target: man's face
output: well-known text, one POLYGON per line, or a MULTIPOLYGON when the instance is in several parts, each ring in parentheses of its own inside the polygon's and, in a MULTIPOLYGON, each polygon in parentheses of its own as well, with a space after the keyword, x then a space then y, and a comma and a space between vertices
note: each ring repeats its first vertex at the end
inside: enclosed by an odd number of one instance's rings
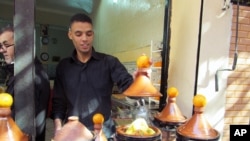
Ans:
POLYGON ((10 31, 7 31, 3 32, 0 36, 0 53, 2 53, 4 57, 5 61, 8 64, 12 64, 10 63, 14 62, 14 33, 10 31))
POLYGON ((69 38, 71 39, 75 47, 77 52, 82 53, 89 53, 91 50, 93 44, 94 34, 91 23, 85 22, 75 22, 73 23, 72 23, 71 27, 68 33, 69 38))

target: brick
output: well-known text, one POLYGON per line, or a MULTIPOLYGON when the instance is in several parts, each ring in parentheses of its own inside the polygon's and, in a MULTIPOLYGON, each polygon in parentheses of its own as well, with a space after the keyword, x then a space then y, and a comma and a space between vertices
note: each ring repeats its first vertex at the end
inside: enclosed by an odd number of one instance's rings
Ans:
MULTIPOLYGON (((250 69, 249 65, 243 64, 237 64, 236 67, 236 71, 239 72, 249 72, 250 70, 250 69)), ((233 78, 231 79, 235 79, 237 78, 233 78)), ((241 80, 239 79, 238 79, 239 81, 241 80)), ((240 82, 237 83, 240 84, 240 82)), ((247 59, 247 61, 248 61, 248 60, 247 59)))
MULTIPOLYGON (((247 11, 249 11, 250 9, 248 6, 239 6, 239 8, 242 12, 242 10, 247 11)), ((236 6, 233 8, 237 8, 237 5, 233 5, 236 6)))
MULTIPOLYGON (((246 111, 250 110, 250 103, 248 104, 236 104, 233 106, 234 110, 236 110, 243 111, 241 110, 246 111)), ((249 118, 249 117, 248 116, 248 118, 249 118)))
POLYGON ((239 111, 240 115, 239 116, 249 117, 250 113, 250 110, 246 111, 239 111))
POLYGON ((237 50, 239 52, 245 51, 247 48, 247 44, 243 44, 245 45, 238 45, 237 50))
POLYGON ((250 63, 250 59, 246 59, 246 63, 244 64, 249 65, 250 63))
MULTIPOLYGON (((249 32, 245 31, 238 31, 238 38, 248 38, 249 34, 249 32)), ((235 40, 236 36, 236 31, 232 31, 232 35, 231 39, 235 40)))
POLYGON ((233 122, 233 118, 231 117, 224 117, 224 124, 229 124, 233 122))
POLYGON ((249 123, 249 117, 234 117, 233 120, 232 124, 244 124, 242 125, 247 124, 249 123))
POLYGON ((250 79, 248 78, 246 78, 242 77, 244 78, 239 78, 237 79, 237 83, 243 85, 250 85, 250 79))
POLYGON ((230 73, 229 77, 234 78, 243 77, 244 75, 240 72, 233 72, 231 73, 230 73))
POLYGON ((245 17, 239 17, 239 23, 242 24, 249 24, 249 18, 245 17))
MULTIPOLYGON (((245 51, 241 51, 243 52, 238 52, 238 57, 241 58, 246 58, 246 59, 250 58, 250 53, 245 51)), ((245 47, 250 47, 250 46, 245 45, 245 47)))
POLYGON ((247 98, 245 97, 250 97, 250 92, 248 91, 244 91, 246 92, 234 92, 233 97, 237 97, 241 98, 242 97, 247 98))
MULTIPOLYGON (((241 98, 241 102, 242 104, 246 104, 250 103, 250 97, 245 97, 247 98, 243 97, 245 98, 241 98)), ((250 113, 249 114, 250 116, 250 113)))
POLYGON ((232 103, 225 103, 225 110, 228 111, 235 111, 234 104, 232 103))
POLYGON ((239 16, 244 17, 250 17, 250 11, 247 11, 247 9, 243 9, 240 13, 239 16))
POLYGON ((226 101, 226 103, 232 103, 237 104, 241 104, 241 102, 239 98, 227 98, 226 101))
POLYGON ((245 86, 243 85, 230 85, 227 87, 227 91, 228 90, 241 91, 245 89, 245 86))
MULTIPOLYGON (((243 58, 238 58, 237 60, 237 64, 246 64, 247 63, 247 59, 243 58)), ((233 58, 232 57, 232 59, 233 59, 233 58)))
POLYGON ((238 84, 237 80, 234 79, 236 78, 231 78, 230 76, 227 80, 227 83, 231 85, 235 85, 238 84))
POLYGON ((230 97, 234 97, 234 94, 236 94, 232 91, 227 90, 225 93, 226 94, 226 98, 230 97))
POLYGON ((227 117, 233 117, 237 116, 241 116, 243 115, 239 112, 241 111, 226 111, 224 116, 227 117))
POLYGON ((239 26, 238 29, 242 31, 250 31, 250 25, 247 25, 243 24, 239 26))
POLYGON ((245 77, 249 77, 248 78, 250 77, 250 73, 248 72, 246 72, 244 73, 245 77))

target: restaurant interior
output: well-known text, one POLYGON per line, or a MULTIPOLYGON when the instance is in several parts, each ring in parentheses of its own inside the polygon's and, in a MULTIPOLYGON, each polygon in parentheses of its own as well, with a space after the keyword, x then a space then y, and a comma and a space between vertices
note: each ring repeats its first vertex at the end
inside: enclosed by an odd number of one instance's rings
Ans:
MULTIPOLYGON (((67 36, 69 20, 72 15, 79 12, 83 12, 92 18, 94 27, 95 35, 94 46, 96 50, 115 56, 119 59, 131 74, 138 69, 137 60, 142 54, 146 54, 152 61, 150 78, 141 77, 146 87, 153 91, 144 90, 133 92, 133 88, 121 93, 114 83, 112 98, 112 115, 117 127, 116 139, 121 140, 162 141, 215 140, 224 140, 228 135, 224 132, 225 124, 225 95, 227 84, 228 72, 234 70, 223 71, 228 68, 229 60, 228 62, 229 54, 233 10, 231 1, 225 0, 220 1, 216 0, 205 1, 201 0, 188 1, 178 0, 104 0, 75 0, 71 1, 63 0, 38 0, 34 1, 30 0, 26 2, 19 0, 0 0, 0 26, 10 23, 14 23, 16 29, 24 34, 16 34, 27 38, 22 45, 18 39, 16 46, 20 48, 21 52, 16 53, 17 57, 16 62, 19 66, 18 71, 26 68, 20 60, 20 58, 37 56, 42 63, 48 74, 50 79, 51 95, 53 95, 53 88, 55 76, 55 70, 57 65, 60 60, 70 55, 74 48, 72 43, 67 36), (130 136, 125 133, 125 127, 134 122, 137 116, 144 117, 150 129, 154 130, 154 134, 149 136, 130 136), (195 97, 200 94, 205 95, 205 103, 201 106, 196 103, 195 97), (21 49, 21 46, 27 42, 34 47, 32 50, 25 48, 21 49), (177 88, 172 96, 168 90, 172 88, 177 88), (28 12, 31 15, 25 17, 28 12), (24 32, 31 32, 29 35, 24 32), (35 27, 31 30, 29 27, 35 27)), ((53 137, 53 121, 48 116, 46 133, 46 140, 50 141, 53 137)), ((19 88, 25 85, 17 82, 16 93, 21 92, 26 94, 29 101, 29 92, 35 88, 29 84, 24 90, 19 88)), ((4 86, 6 76, 0 67, 0 84, 4 86)), ((15 121, 22 129, 28 121, 20 120, 15 121)), ((28 128, 24 128, 24 132, 29 133, 34 133, 28 128)), ((31 76, 22 76, 16 74, 19 79, 31 76)), ((2 67, 4 63, 2 55, 0 59, 2 67)), ((21 103, 31 107, 30 103, 21 103)), ((48 110, 48 115, 51 109, 50 104, 48 110)))

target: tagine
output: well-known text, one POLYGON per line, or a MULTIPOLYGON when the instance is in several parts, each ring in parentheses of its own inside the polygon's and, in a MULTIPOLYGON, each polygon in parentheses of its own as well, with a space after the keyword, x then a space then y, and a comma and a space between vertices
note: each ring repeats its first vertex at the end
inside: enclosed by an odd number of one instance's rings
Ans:
POLYGON ((167 89, 168 99, 167 104, 162 111, 154 116, 157 121, 162 122, 159 124, 162 124, 167 125, 165 124, 171 125, 169 124, 174 125, 176 126, 181 124, 185 122, 186 122, 187 118, 184 116, 183 115, 180 110, 176 103, 176 98, 179 94, 179 92, 177 88, 175 87, 171 87, 167 89))
POLYGON ((24 134, 11 117, 11 111, 10 107, 12 106, 13 102, 13 97, 8 93, 0 93, 0 119, 1 117, 0 124, 0 140, 3 141, 28 141, 28 135, 24 134))
POLYGON ((92 119, 94 124, 94 131, 96 135, 96 137, 95 141, 107 141, 107 139, 105 135, 102 130, 103 127, 104 117, 101 113, 96 113, 93 117, 92 119))
POLYGON ((218 140, 220 135, 218 131, 217 130, 212 128, 212 127, 204 116, 203 114, 205 106, 206 106, 207 102, 206 98, 205 96, 201 94, 197 94, 193 99, 194 111, 195 112, 193 116, 184 124, 178 127, 177 130, 177 139, 184 139, 184 138, 189 140, 210 141, 216 141, 218 140))
POLYGON ((69 141, 86 140, 90 140, 94 139, 95 135, 94 133, 89 130, 81 123, 80 122, 78 117, 76 116, 72 116, 68 118, 68 122, 63 126, 61 130, 57 131, 56 135, 55 136, 52 140, 53 141, 69 141))
MULTIPOLYGON (((148 110, 145 104, 139 104, 137 108, 134 110, 133 115, 135 120, 130 124, 122 126, 117 127, 116 132, 116 139, 119 141, 126 141, 130 140, 137 141, 161 141, 161 132, 157 127, 150 125, 149 124, 147 118, 148 120, 148 110)), ((143 54, 138 58, 136 63, 137 65, 137 73, 133 82, 128 89, 123 92, 125 96, 137 99, 137 103, 141 103, 142 102, 144 97, 159 97, 163 95, 153 86, 153 85, 150 79, 150 68, 152 63, 149 58, 145 55, 143 54)))
POLYGON ((159 97, 163 95, 153 86, 153 85, 149 77, 150 77, 150 73, 149 71, 152 63, 149 58, 144 54, 139 57, 138 58, 136 62, 137 66, 137 74, 135 77, 134 81, 130 86, 130 87, 123 92, 123 94, 129 97, 159 97))
POLYGON ((138 118, 131 123, 131 124, 123 126, 118 127, 116 131, 117 137, 120 140, 141 140, 143 141, 155 139, 160 139, 161 135, 161 131, 157 128, 153 126, 149 126, 144 118, 138 118))

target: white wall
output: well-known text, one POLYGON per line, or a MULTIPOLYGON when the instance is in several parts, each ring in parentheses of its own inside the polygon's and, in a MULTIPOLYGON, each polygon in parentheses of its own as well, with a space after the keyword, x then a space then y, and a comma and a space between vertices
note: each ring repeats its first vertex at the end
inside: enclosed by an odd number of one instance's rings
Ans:
POLYGON ((166 0, 116 0, 118 1, 111 0, 104 0, 106 1, 101 1, 99 6, 93 15, 94 24, 95 32, 95 38, 94 45, 99 51, 107 53, 116 56, 123 62, 134 61, 143 53, 150 56, 150 50, 151 40, 156 41, 162 41, 163 36, 165 1, 166 0))

